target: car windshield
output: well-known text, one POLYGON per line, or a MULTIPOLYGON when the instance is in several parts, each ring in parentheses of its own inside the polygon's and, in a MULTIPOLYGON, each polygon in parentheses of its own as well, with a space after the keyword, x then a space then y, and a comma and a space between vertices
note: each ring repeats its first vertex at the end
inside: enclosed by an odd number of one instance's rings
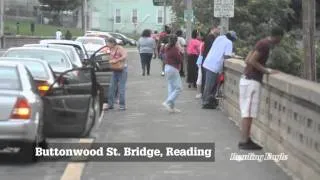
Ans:
POLYGON ((123 38, 119 35, 117 34, 113 34, 113 32, 111 35, 116 38, 118 39, 122 39, 123 38))
POLYGON ((84 44, 91 44, 104 45, 104 41, 102 40, 90 38, 83 38, 76 40, 84 44))
POLYGON ((42 63, 31 61, 17 61, 20 62, 22 64, 24 64, 29 70, 34 78, 44 79, 46 79, 44 80, 49 79, 49 77, 48 72, 47 72, 45 67, 42 63))
POLYGON ((22 49, 18 49, 20 50, 12 50, 6 53, 6 57, 26 58, 34 58, 44 60, 49 63, 50 67, 51 65, 53 69, 70 68, 72 68, 71 67, 67 60, 65 55, 62 53, 61 53, 54 51, 39 50, 31 49, 26 49, 28 50, 22 49))
POLYGON ((21 86, 20 79, 19 77, 17 68, 13 67, 8 67, 0 66, 0 89, 3 90, 21 90, 21 86))

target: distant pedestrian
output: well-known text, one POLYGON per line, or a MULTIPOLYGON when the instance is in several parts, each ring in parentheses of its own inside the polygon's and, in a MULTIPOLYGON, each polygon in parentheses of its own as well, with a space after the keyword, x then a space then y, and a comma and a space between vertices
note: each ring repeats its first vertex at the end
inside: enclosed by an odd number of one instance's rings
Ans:
POLYGON ((203 59, 204 46, 204 42, 202 42, 200 46, 200 53, 199 55, 196 63, 198 68, 198 75, 196 84, 197 86, 197 91, 196 98, 198 99, 202 97, 202 77, 203 79, 202 74, 202 69, 201 69, 203 61, 204 57, 203 59))
POLYGON ((145 76, 145 73, 147 69, 147 74, 149 77, 150 73, 150 68, 151 62, 153 55, 156 56, 156 44, 155 40, 151 37, 151 30, 147 29, 143 31, 141 37, 138 41, 138 50, 140 55, 141 61, 142 71, 142 75, 145 76))
POLYGON ((176 35, 170 35, 169 42, 169 43, 165 48, 165 74, 168 84, 168 96, 166 100, 163 104, 164 107, 170 112, 180 112, 180 110, 176 109, 175 104, 176 100, 181 92, 182 90, 182 85, 181 78, 179 73, 181 66, 182 62, 182 58, 180 52, 180 51, 176 45, 178 39, 176 35))
POLYGON ((265 65, 269 55, 270 49, 276 45, 280 42, 284 34, 283 30, 277 27, 272 30, 271 36, 268 37, 257 42, 254 49, 248 55, 245 61, 246 65, 243 76, 241 77, 239 87, 240 91, 239 96, 239 103, 241 112, 242 122, 242 129, 241 127, 242 135, 242 139, 238 145, 240 149, 251 150, 260 150, 263 148, 252 141, 250 137, 251 125, 253 119, 257 118, 259 109, 261 88, 261 84, 263 79, 263 74, 268 74, 266 75, 277 73, 277 71, 272 70, 265 68, 265 65))
POLYGON ((57 40, 61 40, 62 38, 62 33, 60 29, 57 29, 56 34, 56 38, 57 40))
POLYGON ((72 34, 68 29, 65 35, 65 39, 68 40, 72 40, 72 34))
POLYGON ((165 75, 164 68, 165 70, 165 66, 164 59, 165 59, 164 54, 165 56, 164 51, 166 44, 168 44, 169 40, 169 35, 171 34, 171 30, 169 26, 165 25, 164 27, 164 31, 160 33, 159 37, 158 50, 159 57, 162 62, 162 70, 161 75, 163 76, 165 75))
POLYGON ((111 60, 108 62, 112 63, 116 63, 120 61, 122 61, 124 65, 124 68, 120 71, 114 71, 112 74, 111 82, 109 87, 108 96, 108 108, 106 109, 113 109, 114 107, 114 103, 116 92, 117 88, 118 89, 120 110, 125 110, 126 108, 126 101, 125 103, 126 94, 125 89, 126 91, 127 73, 128 73, 127 66, 127 51, 122 46, 118 45, 115 39, 113 38, 109 38, 107 44, 107 45, 110 49, 110 56, 111 60))
POLYGON ((204 66, 206 72, 205 73, 206 77, 204 90, 202 100, 202 108, 207 109, 216 109, 217 105, 216 93, 217 89, 217 82, 219 75, 223 70, 223 68, 224 60, 232 57, 233 55, 233 43, 237 38, 236 33, 232 31, 231 31, 226 34, 227 35, 222 35, 216 38, 205 60, 204 59, 203 68, 204 66))
POLYGON ((180 73, 180 76, 183 77, 185 76, 184 67, 185 61, 185 57, 184 59, 185 55, 186 41, 184 37, 183 38, 183 34, 182 30, 178 30, 176 33, 176 34, 178 38, 177 44, 180 50, 181 55, 183 59, 182 62, 180 73))
POLYGON ((196 84, 198 71, 198 66, 197 68, 196 62, 200 53, 200 49, 201 41, 197 38, 199 38, 199 34, 197 30, 193 30, 192 33, 192 39, 188 42, 187 51, 188 56, 187 69, 187 83, 189 84, 188 86, 190 89, 193 85, 194 88, 196 88, 196 84))

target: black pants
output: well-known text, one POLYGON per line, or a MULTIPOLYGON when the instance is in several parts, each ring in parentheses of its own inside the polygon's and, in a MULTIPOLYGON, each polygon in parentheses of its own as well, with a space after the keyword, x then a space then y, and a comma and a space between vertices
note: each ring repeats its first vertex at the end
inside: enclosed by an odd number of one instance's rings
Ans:
POLYGON ((201 92, 203 95, 204 93, 204 89, 206 82, 206 72, 205 67, 204 69, 201 65, 202 77, 201 92))
POLYGON ((196 60, 197 62, 198 55, 188 55, 187 72, 187 83, 189 83, 193 85, 194 86, 196 86, 196 83, 198 75, 198 66, 196 64, 196 60))
POLYGON ((143 74, 145 74, 145 70, 147 69, 147 73, 149 76, 150 72, 150 67, 153 54, 151 53, 140 53, 141 62, 142 70, 143 74))

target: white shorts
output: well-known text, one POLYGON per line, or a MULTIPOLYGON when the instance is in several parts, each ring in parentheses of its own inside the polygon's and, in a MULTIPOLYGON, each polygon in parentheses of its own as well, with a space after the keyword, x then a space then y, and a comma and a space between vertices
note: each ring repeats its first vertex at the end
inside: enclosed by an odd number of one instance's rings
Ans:
POLYGON ((258 113, 259 109, 260 99, 261 85, 258 81, 252 80, 248 80, 244 78, 246 77, 241 77, 239 87, 240 94, 239 92, 239 101, 241 113, 241 117, 244 118, 257 118, 258 113))
POLYGON ((196 84, 199 85, 203 84, 202 83, 202 71, 201 66, 198 66, 198 76, 196 84))

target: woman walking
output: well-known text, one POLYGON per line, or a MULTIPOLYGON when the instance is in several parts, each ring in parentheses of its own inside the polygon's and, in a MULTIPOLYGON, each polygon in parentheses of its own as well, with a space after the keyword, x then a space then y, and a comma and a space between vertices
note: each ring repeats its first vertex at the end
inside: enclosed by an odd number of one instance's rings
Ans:
POLYGON ((147 69, 147 74, 149 77, 150 73, 150 67, 153 54, 156 56, 156 44, 155 40, 151 37, 152 32, 148 29, 147 29, 143 31, 143 32, 140 39, 138 41, 138 49, 140 54, 142 70, 142 74, 144 77, 147 69))
POLYGON ((196 88, 196 84, 198 71, 198 66, 197 68, 196 62, 200 53, 200 48, 201 42, 202 41, 198 40, 198 35, 199 35, 197 30, 193 30, 192 34, 192 38, 189 42, 187 48, 188 59, 187 68, 187 83, 189 83, 189 87, 190 89, 192 85, 195 89, 196 88))
POLYGON ((117 71, 113 71, 108 93, 108 105, 107 109, 113 109, 114 107, 114 102, 116 93, 116 89, 118 89, 120 110, 124 110, 126 109, 125 96, 126 85, 127 77, 127 52, 122 46, 118 45, 117 44, 115 39, 113 38, 109 38, 107 44, 110 49, 110 55, 111 61, 110 59, 110 64, 118 63, 120 60, 124 64, 124 68, 121 70, 117 71))
POLYGON ((179 72, 181 68, 182 60, 182 59, 179 48, 176 46, 177 40, 178 39, 176 35, 171 35, 169 38, 169 42, 167 46, 165 48, 165 76, 168 83, 168 96, 166 100, 162 105, 170 112, 180 112, 180 110, 176 109, 175 106, 175 102, 182 90, 182 85, 181 78, 179 72))

